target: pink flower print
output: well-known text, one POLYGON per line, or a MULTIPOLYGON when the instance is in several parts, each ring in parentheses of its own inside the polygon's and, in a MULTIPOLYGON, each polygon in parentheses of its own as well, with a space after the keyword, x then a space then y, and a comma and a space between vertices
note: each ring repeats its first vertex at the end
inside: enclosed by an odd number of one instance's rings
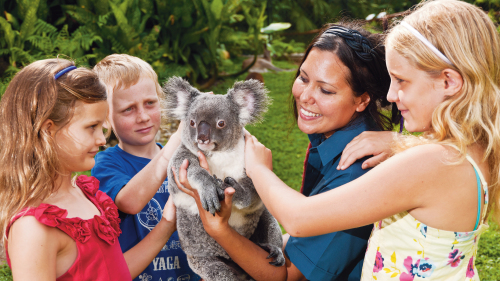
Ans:
POLYGON ((377 250, 373 272, 377 273, 378 272, 382 270, 384 266, 383 262, 384 260, 381 253, 377 250))
POLYGON ((451 265, 451 267, 456 267, 460 264, 460 260, 463 260, 465 257, 465 255, 462 255, 462 252, 458 253, 458 249, 456 249, 452 251, 451 252, 447 257, 451 259, 448 261, 448 265, 451 265))
POLYGON ((469 278, 473 278, 475 274, 474 270, 474 266, 473 257, 471 257, 468 264, 466 273, 466 277, 469 278))
POLYGON ((413 281, 415 276, 415 275, 422 278, 427 278, 431 276, 436 265, 428 258, 418 259, 415 264, 412 263, 413 261, 412 257, 408 256, 404 261, 404 265, 408 273, 402 273, 400 276, 400 281, 413 281))
POLYGON ((400 276, 400 281, 413 281, 414 279, 414 277, 417 271, 419 261, 418 260, 416 264, 412 264, 413 259, 411 258, 413 257, 409 256, 404 260, 404 265, 408 273, 402 273, 400 276))

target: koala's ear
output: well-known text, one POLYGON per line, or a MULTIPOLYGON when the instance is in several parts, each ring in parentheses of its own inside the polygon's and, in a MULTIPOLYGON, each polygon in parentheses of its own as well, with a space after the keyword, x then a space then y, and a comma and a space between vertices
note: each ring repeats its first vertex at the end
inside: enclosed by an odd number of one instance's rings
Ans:
POLYGON ((264 113, 267 111, 268 107, 271 103, 271 98, 267 95, 268 91, 260 81, 253 79, 235 83, 233 88, 228 91, 228 98, 238 105, 240 109, 239 119, 242 126, 262 121, 264 113))
POLYGON ((174 76, 169 79, 164 85, 163 90, 165 94, 165 99, 163 103, 163 107, 167 118, 172 118, 178 120, 183 120, 186 116, 189 107, 192 102, 200 93, 197 89, 193 87, 186 81, 180 77, 174 76))

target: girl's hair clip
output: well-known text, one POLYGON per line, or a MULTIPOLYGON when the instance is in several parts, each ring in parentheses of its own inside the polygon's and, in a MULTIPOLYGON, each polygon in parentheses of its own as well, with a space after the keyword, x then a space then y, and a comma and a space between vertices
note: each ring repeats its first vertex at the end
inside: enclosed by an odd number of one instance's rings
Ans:
POLYGON ((56 73, 54 77, 55 77, 56 80, 63 75, 68 72, 77 68, 77 67, 73 65, 68 67, 67 67, 63 69, 57 73, 56 73))

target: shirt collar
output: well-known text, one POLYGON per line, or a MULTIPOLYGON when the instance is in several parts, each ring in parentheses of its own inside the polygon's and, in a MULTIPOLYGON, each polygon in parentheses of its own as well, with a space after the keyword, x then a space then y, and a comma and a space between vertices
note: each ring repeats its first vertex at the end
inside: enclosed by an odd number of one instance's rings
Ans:
POLYGON ((370 130, 368 124, 363 120, 359 122, 356 122, 340 130, 335 132, 333 135, 326 139, 323 134, 314 134, 308 135, 312 145, 312 149, 317 148, 322 164, 323 166, 331 161, 337 156, 341 154, 345 147, 351 140, 364 131, 370 130))

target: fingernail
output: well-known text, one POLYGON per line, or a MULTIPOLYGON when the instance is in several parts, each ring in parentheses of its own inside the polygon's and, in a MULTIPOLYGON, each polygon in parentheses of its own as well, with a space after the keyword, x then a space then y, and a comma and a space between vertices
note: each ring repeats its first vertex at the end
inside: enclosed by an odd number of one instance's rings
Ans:
POLYGON ((342 165, 341 170, 344 170, 345 168, 345 166, 343 166, 342 165))
POLYGON ((339 170, 339 165, 335 168, 338 170, 339 170))

